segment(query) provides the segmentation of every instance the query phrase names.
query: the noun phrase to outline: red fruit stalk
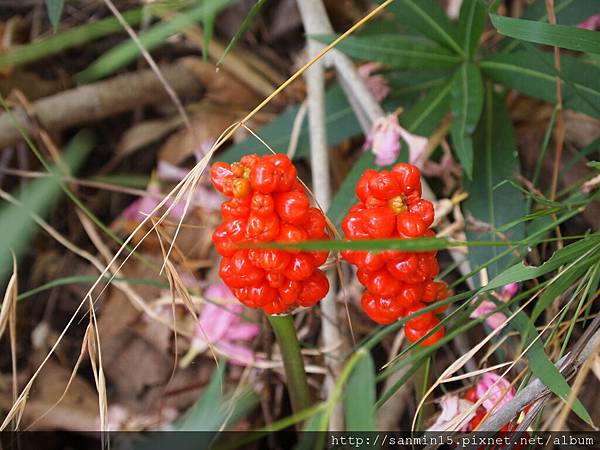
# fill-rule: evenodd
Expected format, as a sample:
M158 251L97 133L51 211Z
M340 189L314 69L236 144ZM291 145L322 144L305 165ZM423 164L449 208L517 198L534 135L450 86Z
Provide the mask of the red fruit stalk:
M221 207L223 222L214 232L212 238L219 254L223 257L220 264L220 276L238 299L246 306L261 309L269 315L283 313L300 306L311 307L324 298L329 288L329 283L324 273L317 268L327 260L328 252L318 251L289 251L270 249L242 249L239 244L278 242L288 243L328 238L325 218L318 208L311 207L303 186L296 180L296 170L289 158L281 154L258 156L253 154L242 157L239 162L231 164L216 162L211 169L211 180L215 187L229 198Z
M342 228L346 238L351 240L368 239L412 238L436 236L429 228L434 220L434 209L432 203L421 198L420 172L414 165L399 163L390 171L365 170L356 187L356 193L360 200L343 220ZM382 252L343 251L342 256L350 263L358 267L357 276L366 289L361 300L361 306L371 319L381 324L392 323L425 307L427 303L445 299L449 293L444 283L433 280L440 273L435 251L425 252L404 252L387 250ZM405 326L405 336L412 342L418 341L440 323L435 314L443 312L443 307L408 320ZM444 329L440 328L420 344L426 346L435 343L444 336Z

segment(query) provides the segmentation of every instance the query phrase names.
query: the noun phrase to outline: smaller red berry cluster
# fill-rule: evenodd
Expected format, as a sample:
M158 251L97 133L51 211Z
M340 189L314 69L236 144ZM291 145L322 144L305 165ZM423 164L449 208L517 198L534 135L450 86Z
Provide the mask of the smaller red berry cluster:
M342 228L347 238L352 240L367 239L411 238L436 236L429 228L434 220L434 209L432 203L421 198L420 172L414 165L399 163L390 171L365 170L356 187L356 193L360 201L352 207L342 223ZM435 251L414 253L387 250L382 252L344 251L341 255L349 262L357 266L357 278L367 288L361 299L361 306L370 318L381 324L388 324L425 307L425 303L441 300L448 296L446 284L433 280L440 273ZM418 341L440 323L435 314L443 312L443 307L408 320L405 326L405 336L412 342ZM431 345L444 336L444 328L440 329L423 341L420 345Z
M488 413L487 409L481 404L477 409L474 415L466 426L464 431L476 431L477 429ZM464 395L464 399L472 403L476 403L479 399L476 388L472 386L465 391ZM517 425L511 426L510 422L503 426L501 430L502 432L513 431ZM522 410L526 412L529 410L529 405Z
M287 156L279 154L260 157L254 154L243 156L239 162L231 164L217 162L211 168L211 180L216 188L230 198L222 204L221 211L224 222L217 227L212 237L219 254L223 257L220 264L220 276L238 299L247 306L261 309L268 314L279 314L300 306L311 307L324 298L329 288L327 277L318 267L325 263L329 253L325 251L288 251L272 249L243 249L241 244L276 242L289 243L328 238L325 218L319 209L312 207L303 187L296 178L296 169Z

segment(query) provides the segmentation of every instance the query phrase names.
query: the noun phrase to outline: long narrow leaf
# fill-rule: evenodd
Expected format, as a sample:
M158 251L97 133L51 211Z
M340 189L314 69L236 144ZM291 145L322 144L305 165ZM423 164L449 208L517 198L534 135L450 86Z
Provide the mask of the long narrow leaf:
M376 391L375 366L371 355L368 354L360 360L354 368L350 376L346 385L345 405L346 431L377 431L376 418Z
M463 0L460 11L458 27L458 32L461 45L467 55L472 56L476 49L484 29L485 24L486 10L479 0Z
M248 13L239 27L236 33L232 38L225 49L222 55L217 63L217 66L220 65L225 58L229 53L238 43L241 38L245 33L249 27L252 21L262 8L266 2L266 0L257 0Z
M493 14L489 14L493 25L499 33L510 37L529 42L559 47L567 49L598 54L600 51L600 33L567 25L549 24L544 22L505 17Z
M473 146L472 135L478 122L482 110L484 93L483 92L483 82L480 70L474 63L464 63L455 75L452 96L452 108L453 119L451 133L455 151L468 177L472 178L473 162Z
M492 94L491 86L487 86L484 113L474 136L474 145L479 150L475 153L473 179L465 183L465 189L470 193L464 204L466 217L473 219L479 223L467 227L467 241L479 240L498 241L522 238L524 231L523 223L516 225L499 236L496 229L521 217L525 214L523 194L504 180L511 180L518 168L517 147L510 118L505 108L503 99ZM495 247L476 247L469 249L469 258L473 267L483 264L500 254L502 249ZM510 263L511 258L508 254L487 268L490 278L495 276Z

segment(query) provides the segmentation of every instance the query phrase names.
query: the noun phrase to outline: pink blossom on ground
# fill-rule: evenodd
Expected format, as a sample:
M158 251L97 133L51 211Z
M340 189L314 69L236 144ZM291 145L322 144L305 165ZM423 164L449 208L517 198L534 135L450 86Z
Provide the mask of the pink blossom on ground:
M504 378L492 372L486 372L476 386L476 392L477 398L485 398L482 404L488 413L492 413L501 408L502 406L513 398L516 392L515 388Z
M401 147L400 142L401 137L406 142L409 148L409 160L413 165L422 158L427 145L428 139L420 136L414 135L410 133L400 126L397 116L392 113L375 121L363 147L365 150L370 148L376 157L376 164L382 166L393 164L397 159L399 155Z
M498 307L495 303L489 300L483 300L471 314L469 318L478 318L486 315L497 309ZM486 317L485 322L488 326L494 330L499 328L503 328L505 324L504 323L507 318L505 314L501 312L496 312Z
M477 318L491 313L497 309L498 305L493 301L484 299L471 314L469 318ZM518 291L519 287L518 283L511 283L504 286L499 293L494 293L495 297L502 302L507 303ZM502 312L497 311L490 315L485 319L485 323L494 330L499 328L503 328L508 317Z
M386 79L380 74L371 74L380 69L382 65L380 63L370 62L359 66L358 71L359 75L365 80L368 89L375 100L379 102L386 98L390 91L390 87Z
M225 353L233 362L241 365L251 362L253 358L252 350L243 343L251 340L258 335L260 329L258 325L243 321L241 315L243 308L238 302L218 305L211 303L206 303L203 307L196 328L192 344L195 354L203 352L211 345ZM236 300L230 290L223 283L217 283L208 287L204 293L205 297L210 300L221 303Z
M600 29L600 13L594 15L589 17L577 25L580 29L581 28L593 31Z
M435 423L429 427L427 431L446 431L447 428L454 419L459 416L466 413L472 409L473 403L461 398L454 394L447 394L440 399L439 403L442 409L441 413L437 416ZM461 422L453 425L452 428L457 429L460 431L466 431L469 423L475 414L475 410L468 413Z
M146 194L136 200L121 212L121 217L138 222L142 222L160 203L163 197L159 184L151 181L146 190ZM168 214L173 218L179 220L183 215L185 204L180 202L174 205L172 201L168 201L163 205L168 209L172 204L173 206Z

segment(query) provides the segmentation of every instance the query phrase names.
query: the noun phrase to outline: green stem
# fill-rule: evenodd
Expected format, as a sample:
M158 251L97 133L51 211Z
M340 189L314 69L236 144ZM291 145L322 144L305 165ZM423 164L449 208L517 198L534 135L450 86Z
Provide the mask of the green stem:
M292 406L292 410L296 414L303 410L307 409L311 404L308 384L303 360L292 317L291 315L275 315L267 317L274 331L277 340L279 344L288 386L288 391Z

